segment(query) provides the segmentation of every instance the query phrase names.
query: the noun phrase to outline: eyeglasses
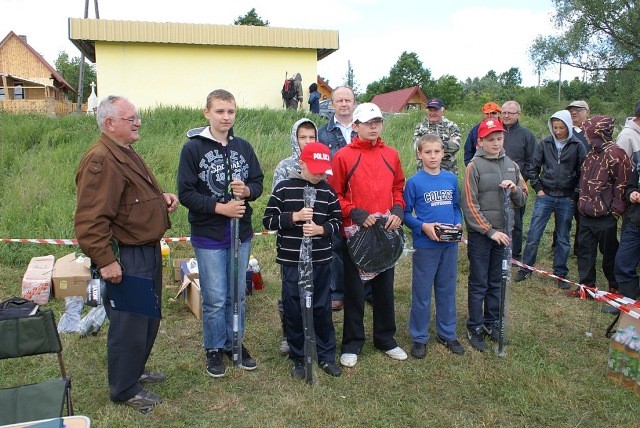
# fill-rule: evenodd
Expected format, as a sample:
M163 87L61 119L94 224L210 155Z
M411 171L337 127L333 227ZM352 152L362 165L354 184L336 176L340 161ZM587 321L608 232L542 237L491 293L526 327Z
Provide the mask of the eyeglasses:
M515 112L503 111L502 114L504 116L512 116L520 114L520 112Z
M137 121L139 127L142 123L141 119L139 116L135 116L133 117L128 118L118 117L111 117L114 119L118 119L127 121L131 122L132 125L135 125Z
M496 117L500 115L500 112L498 111L494 111L489 113L488 114L488 115Z
M383 122L383 120L378 118L379 119L372 119L366 122L361 122L369 126L380 126Z

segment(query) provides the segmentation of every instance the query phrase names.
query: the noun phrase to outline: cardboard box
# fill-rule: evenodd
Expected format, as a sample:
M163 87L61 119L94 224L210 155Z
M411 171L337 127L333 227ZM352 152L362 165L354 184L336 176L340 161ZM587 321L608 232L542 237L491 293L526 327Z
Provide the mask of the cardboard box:
M182 263L185 262L189 261L191 259L183 258L177 258L173 260L173 276L175 281L178 282L182 282L184 277L184 273L182 269Z
M57 260L53 270L53 286L55 298L63 298L69 296L81 296L86 297L86 281L91 278L90 268L91 260L87 257L78 258L75 253L71 253Z
M49 300L51 292L51 281L55 258L52 255L37 257L32 258L23 277L21 297L27 299L34 301L38 305L45 305Z
M186 304L197 319L202 319L202 304L199 280L196 273L187 273L184 278L181 286L176 296L176 300L182 293Z

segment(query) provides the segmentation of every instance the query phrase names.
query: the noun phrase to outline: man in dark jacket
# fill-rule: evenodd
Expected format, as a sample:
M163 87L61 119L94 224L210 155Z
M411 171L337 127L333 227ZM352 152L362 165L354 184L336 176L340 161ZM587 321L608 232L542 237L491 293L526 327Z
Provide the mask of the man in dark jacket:
M553 274L563 278L568 274L567 262L570 249L569 239L572 220L578 195L578 183L580 175L580 169L586 154L584 146L574 137L570 113L566 110L560 110L550 117L548 124L551 135L542 140L536 147L531 169L527 173L530 178L531 185L537 193L523 257L523 263L532 267L536 261L539 243L547 223L552 213L557 215L558 247L554 253ZM523 281L531 275L531 270L524 268L515 275L514 282ZM558 280L558 288L567 289L569 285L562 280Z
M602 270L609 283L609 289L618 289L614 274L614 262L619 244L617 237L617 220L626 210L625 189L631 169L631 163L625 152L613 142L614 118L607 116L596 116L583 123L585 135L591 146L583 165L580 179L578 209L580 217L577 241L577 261L580 284L596 285L596 259L598 246L603 256ZM614 308L607 305L605 309Z
M101 102L97 109L97 122L102 133L97 143L91 147L80 163L76 176L77 194L77 206L75 216L75 232L79 245L105 281L115 284L121 283L124 270L128 275L153 279L155 298L147 305L160 305L162 289L162 268L160 240L170 225L168 214L177 208L178 202L176 195L163 192L148 166L131 146L139 139L138 130L142 123L133 104L123 97L109 96ZM145 371L145 366L157 335L160 319L124 311L110 310L110 305L105 305L110 322L107 340L107 362L110 397L112 401L126 404L146 414L162 400L160 396L144 389L142 385L159 382L166 378L161 373ZM105 297L109 299L107 289Z
M318 132L318 141L328 146L330 150L332 159L338 150L350 143L357 133L352 127L354 108L355 110L355 96L352 89L346 86L339 86L333 90L331 97L332 105L334 109L334 115L329 122L321 127ZM339 310L343 308L344 286L344 270L342 258L343 246L343 240L339 233L332 236L332 243L333 253L331 271L332 280L331 285L332 310Z
M532 169L533 156L537 142L534 134L530 130L519 123L519 119L521 114L521 108L518 102L512 100L504 103L502 107L502 122L505 129L504 140L504 149L507 156L517 163L523 176L525 182L529 180L528 172ZM512 257L517 260L521 260L523 229L523 221L526 205L515 208L514 226L512 236Z

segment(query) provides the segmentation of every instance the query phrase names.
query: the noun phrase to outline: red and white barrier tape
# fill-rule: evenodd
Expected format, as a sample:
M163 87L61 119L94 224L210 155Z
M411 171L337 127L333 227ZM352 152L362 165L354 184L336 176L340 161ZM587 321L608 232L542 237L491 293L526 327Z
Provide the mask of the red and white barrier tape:
M29 243L40 244L63 245L72 245L74 246L78 244L76 239L58 239L36 238L0 238L0 242L5 243ZM165 242L190 242L190 237L164 237ZM254 237L257 236L264 236L271 235L276 233L276 231L264 231L254 233Z

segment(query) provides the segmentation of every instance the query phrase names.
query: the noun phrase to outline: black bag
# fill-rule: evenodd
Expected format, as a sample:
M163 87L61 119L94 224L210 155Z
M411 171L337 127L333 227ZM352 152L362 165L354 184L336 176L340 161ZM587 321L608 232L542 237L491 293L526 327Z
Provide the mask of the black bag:
M30 316L37 312L38 306L35 302L22 298L14 297L1 302L0 303L0 320L22 318Z
M296 92L294 79L292 78L288 78L290 79L286 79L284 83L281 91L282 95L282 98L286 100L290 100L296 97Z
M347 245L349 253L354 263L360 270L366 274L376 274L384 271L394 266L402 254L404 249L404 234L401 227L392 232L385 229L384 226L388 217L380 217L372 227L360 227L358 231L351 237L347 239Z

